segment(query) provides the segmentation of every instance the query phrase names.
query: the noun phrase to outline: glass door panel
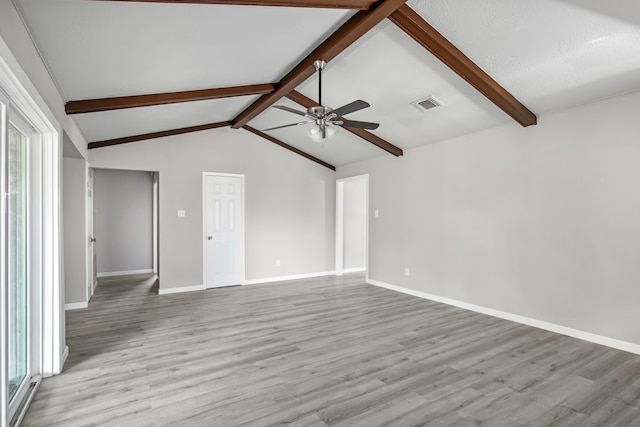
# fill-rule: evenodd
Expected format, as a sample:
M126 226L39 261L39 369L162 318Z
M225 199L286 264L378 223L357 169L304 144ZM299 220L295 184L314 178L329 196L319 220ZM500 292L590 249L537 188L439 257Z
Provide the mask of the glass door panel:
M27 237L27 185L27 136L10 123L8 127L7 154L7 261L8 285L7 305L8 313L8 340L8 381L9 403L13 399L25 380L28 369L28 316Z

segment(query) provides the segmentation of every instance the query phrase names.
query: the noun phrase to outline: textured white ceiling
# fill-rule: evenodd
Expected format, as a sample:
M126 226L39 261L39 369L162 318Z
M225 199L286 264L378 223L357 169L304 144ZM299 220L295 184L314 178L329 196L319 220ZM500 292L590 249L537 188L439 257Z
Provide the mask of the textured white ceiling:
M582 104L610 96L640 89L640 1L611 2L544 0L487 0L480 2L473 0L411 0L407 3L492 77L537 114L541 114ZM636 23L618 19L624 16L634 17Z
M67 100L231 86L278 81L300 60L352 15L350 11L295 8L110 2L78 0L19 0L36 42ZM640 89L640 2L605 2L590 0L410 0L408 4L533 112L540 115ZM514 121L390 22L386 20L329 63L324 74L323 102L334 108L356 99L367 100L373 106L348 116L353 119L380 122L375 134L405 149ZM78 115L74 116L89 141L94 141L233 119L255 96ZM268 132L276 138L338 166L379 155L390 155L343 130L335 138L322 144L311 143L302 126ZM258 130L297 121L298 116L270 108L249 123ZM445 106L423 113L409 104L431 94L443 102ZM317 80L315 76L298 86L300 92L317 101ZM284 99L281 103L303 109Z
M430 54L389 21L384 21L368 37L346 51L328 66L323 78L323 102L334 108L360 98L370 103L371 107L348 116L353 119L380 122L380 127L372 132L399 147L409 148L511 121L509 117ZM435 96L444 106L423 112L415 108L411 103L429 96ZM300 86L300 92L317 100L317 77Z
M176 91L251 84L278 81L284 73L306 55L317 42L325 38L354 12L344 10L289 8L165 4L74 0L20 0L21 4L35 38L67 100Z

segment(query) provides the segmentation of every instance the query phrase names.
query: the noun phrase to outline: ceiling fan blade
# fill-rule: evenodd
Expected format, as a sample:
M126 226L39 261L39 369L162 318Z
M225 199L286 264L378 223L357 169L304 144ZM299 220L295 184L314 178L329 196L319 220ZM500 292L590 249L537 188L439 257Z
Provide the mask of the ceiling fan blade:
M299 115L303 116L307 116L307 113L302 111L297 110L283 105L274 105L273 108L276 108L285 111L293 113Z
M336 114L336 116L342 116L365 108L370 107L370 104L362 100L357 100L336 109L332 111L332 114Z
M337 124L342 123L342 126L346 127L366 129L370 130L374 130L378 128L380 124L370 122L358 121L342 119L342 120L334 122Z
M295 123L284 125L279 126L265 129L262 130L264 131L268 131L283 128L306 124L315 122L312 120L308 121L307 121Z

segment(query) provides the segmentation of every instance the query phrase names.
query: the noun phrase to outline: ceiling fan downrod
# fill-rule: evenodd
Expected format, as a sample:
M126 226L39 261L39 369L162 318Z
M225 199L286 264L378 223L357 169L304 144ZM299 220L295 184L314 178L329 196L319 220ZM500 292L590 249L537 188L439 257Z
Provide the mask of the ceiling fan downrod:
M315 68L318 72L319 90L318 93L318 102L319 106L322 106L322 71L323 69L326 65L326 61L322 60L316 60L313 64Z

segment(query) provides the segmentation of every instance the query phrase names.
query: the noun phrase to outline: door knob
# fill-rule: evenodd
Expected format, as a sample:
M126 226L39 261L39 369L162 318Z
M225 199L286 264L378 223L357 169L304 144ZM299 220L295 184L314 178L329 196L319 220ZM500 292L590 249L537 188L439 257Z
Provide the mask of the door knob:
M207 240L213 240L213 237L211 236L207 236Z

